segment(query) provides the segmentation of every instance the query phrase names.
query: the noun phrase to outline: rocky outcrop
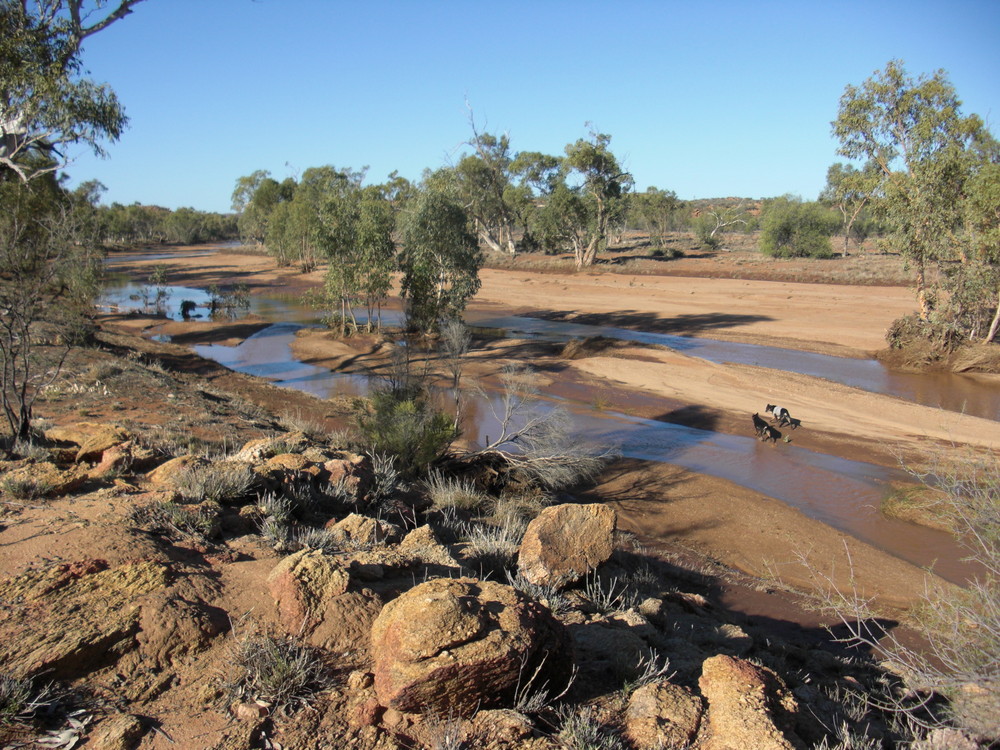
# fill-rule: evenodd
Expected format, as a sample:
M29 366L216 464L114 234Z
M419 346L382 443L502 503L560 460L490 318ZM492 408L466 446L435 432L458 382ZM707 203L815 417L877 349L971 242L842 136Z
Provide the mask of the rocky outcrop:
M428 565L436 565L449 568L461 569L461 564L438 539L433 530L428 524L416 528L409 532L398 546L399 554L409 555Z
M610 558L614 548L614 534L616 526L616 513L610 508L601 504L578 505L564 504L545 508L528 526L521 544L518 557L518 566L521 574L533 584L562 586L580 579Z
M268 588L277 605L280 620L292 632L298 632L303 628L312 629L321 618L324 602L346 592L349 584L349 573L332 558L321 551L306 548L285 558L272 570L267 579Z
M144 596L164 588L170 580L170 570L162 563L148 560L132 561L111 568L104 560L84 560L70 564L62 564L39 570L31 570L0 582L0 600L19 603L17 607L6 609L0 617L0 661L8 670L30 675L43 673L54 679L72 679L113 662L135 647L140 618L139 607Z
M795 700L775 673L768 669L743 660L724 655L717 655L705 660L699 687L708 704L706 738L699 747L709 750L742 750L747 747L762 750L803 750L805 745L792 730L793 714L797 709Z
M142 656L158 668L162 668L207 649L215 638L229 630L230 625L227 613L198 599L191 600L159 592L148 598L141 606L137 639Z
M128 441L131 437L129 433L121 428L106 424L86 422L82 422L72 425L50 428L44 433L47 439L57 442L71 443L79 446L75 459L77 462L98 460L103 452L114 446Z
M571 663L569 641L563 627L546 608L507 585L468 578L431 580L413 588L385 606L371 629L376 694L382 705L403 712L433 712L469 715L481 708L501 707L510 703L519 687L559 689L565 684Z
M625 733L636 748L688 748L696 736L701 722L702 710L702 700L686 688L662 680L639 688L631 695L625 717Z

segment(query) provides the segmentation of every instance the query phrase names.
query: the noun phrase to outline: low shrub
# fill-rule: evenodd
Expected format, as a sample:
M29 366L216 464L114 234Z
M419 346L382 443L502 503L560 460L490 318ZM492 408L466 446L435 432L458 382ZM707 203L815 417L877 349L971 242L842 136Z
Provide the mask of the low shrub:
M318 651L300 644L291 638L263 633L252 633L235 640L231 655L232 672L222 683L226 706L242 702L262 701L280 713L287 713L308 705L317 693L329 686L331 681Z
M424 474L435 461L442 457L458 434L450 416L433 408L427 400L420 396L405 397L390 391L375 393L369 403L357 402L356 423L368 452L390 455L400 471L409 477Z
M27 501L35 501L47 496L53 491L53 486L47 481L41 478L25 477L12 477L8 476L0 480L0 492L16 500Z

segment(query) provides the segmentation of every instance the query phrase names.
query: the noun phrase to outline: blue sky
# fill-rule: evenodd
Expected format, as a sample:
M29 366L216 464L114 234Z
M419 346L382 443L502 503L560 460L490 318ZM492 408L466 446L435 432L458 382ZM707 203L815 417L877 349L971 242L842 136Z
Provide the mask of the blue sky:
M264 168L279 180L314 166L369 167L369 182L381 182L393 169L411 179L455 160L470 136L468 102L481 131L509 133L513 149L561 154L565 145L587 135L587 123L612 136L611 146L642 189L654 185L687 199L729 196L764 197L793 193L813 200L823 187L827 167L839 158L829 130L845 85L861 83L893 58L903 59L911 75L946 69L968 113L979 113L1000 137L1000 0L825 2L730 2L509 0L501 3L431 0L146 0L128 17L85 41L83 60L92 77L113 86L131 119L129 129L102 160L81 152L69 170L72 183L97 178L109 188L103 200L227 212L236 178Z

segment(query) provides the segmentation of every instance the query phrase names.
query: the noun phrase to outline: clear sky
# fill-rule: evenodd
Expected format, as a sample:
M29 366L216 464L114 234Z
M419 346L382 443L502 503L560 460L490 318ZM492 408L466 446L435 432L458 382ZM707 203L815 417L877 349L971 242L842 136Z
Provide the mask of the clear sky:
M1000 137L1000 0L768 1L739 2L544 0L492 2L462 0L144 0L130 16L85 41L83 61L93 78L112 85L126 109L131 125L102 161L82 152L69 170L74 183L96 178L108 187L104 201L228 211L236 178L264 168L279 180L313 166L370 167L368 182L381 182L394 169L410 179L456 160L470 134L468 100L480 131L509 133L513 149L562 155L564 145L588 134L587 123L612 136L611 148L635 177L637 190L652 186L673 190L683 199L735 196L759 198L791 193L814 200L824 185L827 167L839 159L830 130L845 85L861 83L893 58L902 59L911 75L946 69L967 113L978 113Z

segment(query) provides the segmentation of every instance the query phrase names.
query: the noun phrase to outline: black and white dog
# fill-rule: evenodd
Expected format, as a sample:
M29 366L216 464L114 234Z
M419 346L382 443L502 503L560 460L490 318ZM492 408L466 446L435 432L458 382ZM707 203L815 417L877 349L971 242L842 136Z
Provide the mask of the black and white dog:
M772 419L777 421L779 426L790 425L794 428L800 424L800 420L794 420L791 416L787 408L777 405L767 404L764 412L772 414Z

